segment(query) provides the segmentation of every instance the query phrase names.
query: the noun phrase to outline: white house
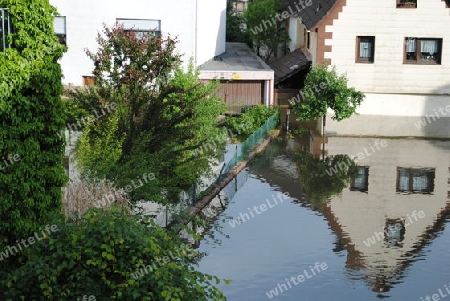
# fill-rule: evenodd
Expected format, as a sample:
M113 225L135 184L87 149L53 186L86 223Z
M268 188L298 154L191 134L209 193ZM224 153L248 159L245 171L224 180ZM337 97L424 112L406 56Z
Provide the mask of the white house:
M327 147L329 155L345 154L352 157L357 155L360 174L350 185L349 189L344 189L341 195L333 197L327 205L324 213L340 240L347 245L347 268L356 271L362 271L373 290L379 292L386 291L393 287L421 249L432 241L440 227L445 221L445 215L449 212L450 186L450 143L446 141L417 139L360 138L352 137L329 137Z
M450 1L436 0L382 0L369 2L357 0L343 0L299 1L310 5L300 6L295 0L285 0L286 6L288 30L292 40L289 46L291 51L300 48L311 59L313 64L326 62L336 66L339 73L346 73L350 85L365 93L366 99L358 110L359 114L340 122L331 121L332 111L327 118L327 130L338 135L390 136L450 138L450 30Z
M126 27L141 31L147 31L154 30L158 31L163 35L170 35L179 39L177 49L183 56L183 61L187 63L191 57L197 66L202 64L215 56L225 52L226 0L170 0L166 1L148 0L130 0L125 2L114 0L98 0L94 1L84 0L73 1L61 0L50 0L51 4L56 7L61 17L55 19L55 31L68 46L68 50L64 55L60 62L64 73L63 84L84 85L86 77L90 76L94 66L85 53L85 48L95 52L97 48L96 38L98 33L102 31L103 25L112 26L118 21Z

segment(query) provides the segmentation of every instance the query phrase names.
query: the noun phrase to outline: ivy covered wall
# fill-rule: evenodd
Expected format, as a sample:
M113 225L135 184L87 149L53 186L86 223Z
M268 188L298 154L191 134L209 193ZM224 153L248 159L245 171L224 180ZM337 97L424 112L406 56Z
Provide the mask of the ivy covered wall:
M33 233L48 224L54 214L59 214L61 210L62 194L61 187L65 185L67 179L62 163L65 141L62 133L65 124L64 105L60 97L62 93L61 70L58 60L66 49L58 43L53 30L53 16L57 11L45 0L0 0L0 8L7 8L13 30L7 36L7 42L11 47L0 50L0 250L15 244L17 240L26 239Z

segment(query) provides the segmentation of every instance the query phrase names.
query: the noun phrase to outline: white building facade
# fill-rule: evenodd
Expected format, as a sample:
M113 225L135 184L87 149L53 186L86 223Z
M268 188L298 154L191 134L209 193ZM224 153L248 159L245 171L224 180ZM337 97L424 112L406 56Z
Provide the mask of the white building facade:
M347 0L338 18L334 20L333 24L326 27L326 31L332 33L332 39L325 40L325 45L331 46L332 51L324 53L325 58L330 59L332 64L337 66L339 72L347 74L350 85L366 94L366 99L358 110L359 115L343 122L331 122L329 129L341 134L353 134L356 128L361 135L398 136L421 136L441 138L450 138L450 30L450 10L442 0L417 0L416 8L396 7L395 0L386 0L367 3L355 0ZM368 61L360 56L368 56ZM366 53L363 47L368 47Z
M97 34L102 32L103 26L113 26L116 22L125 23L141 30L157 30L164 36L169 35L178 39L177 51L181 54L185 64L192 58L197 66L224 52L225 48L226 0L170 0L166 1L148 0L113 1L101 0L92 1L84 0L75 1L59 0L50 0L51 4L56 7L61 16L58 28L61 34L65 34L65 41L69 49L60 61L64 73L63 84L71 84L76 86L84 84L84 77L92 76L93 64L86 54L85 49L95 51L98 46L96 40Z
M326 62L337 67L339 73L346 74L350 85L366 94L366 98L358 110L359 114L340 122L331 120L332 112L327 116L327 130L337 135L426 137L443 138L450 138L450 30L450 8L447 1L437 0L418 0L414 1L394 0L382 0L371 2L352 0L324 0L320 7L314 1L309 9L319 11L320 19L314 21L312 13L300 12L300 18L291 17L289 21L289 31L292 40L289 47L302 48L311 59L313 64ZM320 13L326 7L326 12Z

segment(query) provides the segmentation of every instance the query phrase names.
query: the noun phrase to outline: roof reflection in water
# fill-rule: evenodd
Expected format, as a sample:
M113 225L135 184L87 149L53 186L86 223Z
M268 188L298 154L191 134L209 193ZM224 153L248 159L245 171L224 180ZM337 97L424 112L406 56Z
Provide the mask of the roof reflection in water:
M349 280L364 279L373 290L379 293L378 298L389 297L385 294L404 277L405 271L412 262L421 259L424 247L430 244L443 229L446 220L450 215L449 197L450 193L450 142L446 141L408 139L385 139L385 147L374 147L382 138L355 138L329 137L325 148L328 155L344 154L353 157L363 151L364 157L358 161L358 165L368 167L367 192L362 192L345 188L340 195L332 197L328 204L318 210L323 214L338 237L334 251L339 253L346 249L347 255L346 269ZM308 206L300 187L302 175L297 178L295 165L291 158L292 153L307 146L315 146L315 142L288 140L286 144L282 143L272 146L285 148L274 152L274 157L268 149L266 156L270 157L270 167L254 164L250 171L298 199L303 206ZM434 171L434 178L431 193L397 192L400 179L399 167L406 169L417 170L425 169ZM416 185L418 178L412 173L411 186ZM393 230L396 224L400 225L397 233Z

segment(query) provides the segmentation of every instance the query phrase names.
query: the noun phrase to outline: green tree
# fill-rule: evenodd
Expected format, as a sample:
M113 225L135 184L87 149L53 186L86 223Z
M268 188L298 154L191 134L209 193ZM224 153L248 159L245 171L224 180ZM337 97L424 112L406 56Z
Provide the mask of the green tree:
M357 166L356 162L346 155L342 155L328 156L323 159L319 159L308 152L298 152L293 157L298 169L302 187L310 202L313 206L318 208L330 199L332 196L340 194L344 188L348 185L351 179L357 175Z
M209 171L211 158L219 155L212 150L198 155L195 151L204 144L225 140L226 132L216 126L219 116L225 112L225 106L221 100L212 96L217 85L213 82L204 83L199 80L197 71L191 61L186 71L182 69L180 56L176 52L176 40L166 37L154 37L151 33L146 35L137 35L133 32L126 32L119 26L104 29L104 36L98 35L99 50L95 53L87 52L95 66L94 72L95 86L88 90L79 90L71 94L85 111L100 110L113 103L117 104L117 109L101 118L96 118L87 124L78 151L78 157L83 173L91 178L105 178L112 181L120 187L124 187L143 174L151 172L155 174L155 181L132 190L130 194L133 200L143 199L164 202L176 202L178 193L193 184L196 180Z
M278 14L285 6L281 0L254 0L248 3L248 7L244 14L249 38L256 53L260 55L262 48L265 47L265 61L268 61L274 54L275 56L281 43L285 45L291 40L285 29L281 26L283 22L287 22Z
M296 98L289 100L293 106L293 110L298 116L297 120L304 121L312 120L326 115L328 108L332 109L334 113L333 119L339 121L352 116L365 97L363 93L357 90L352 87L348 87L348 81L345 75L338 75L335 66L330 67L325 64L313 66L306 77L304 87Z
M198 271L188 262L195 261L199 254L189 246L182 243L178 235L173 235L150 220L147 221L141 217L123 214L119 209L114 207L110 210L90 209L84 217L78 220L57 224L58 231L27 249L29 259L27 263L9 274L3 284L5 297L1 300L47 300L64 301L81 299L84 295L94 295L98 301L121 300L187 301L196 300L225 300L224 295L214 286L221 281L216 277Z
M18 240L27 238L30 234L49 223L53 216L61 214L62 200L61 187L65 185L67 179L62 163L65 141L61 134L64 128L64 105L60 97L62 93L61 70L58 61L65 50L58 42L53 29L53 17L56 11L46 0L0 0L0 7L7 8L4 23L10 22L12 32L5 31L7 43L12 47L4 49L0 48L0 226L0 250L4 250L6 246L14 245ZM16 256L0 262L0 270L5 271L4 265L12 265Z

